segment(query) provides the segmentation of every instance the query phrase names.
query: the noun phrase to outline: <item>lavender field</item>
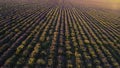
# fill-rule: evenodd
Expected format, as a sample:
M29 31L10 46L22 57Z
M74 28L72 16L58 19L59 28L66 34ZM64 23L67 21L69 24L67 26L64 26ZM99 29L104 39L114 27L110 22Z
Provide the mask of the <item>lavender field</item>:
M120 68L120 19L119 8L117 9L112 9L100 7L94 5L95 7L89 5L94 4L92 3L87 2L86 4L87 0L83 1L63 0L13 0L1 0L0 3L0 68Z

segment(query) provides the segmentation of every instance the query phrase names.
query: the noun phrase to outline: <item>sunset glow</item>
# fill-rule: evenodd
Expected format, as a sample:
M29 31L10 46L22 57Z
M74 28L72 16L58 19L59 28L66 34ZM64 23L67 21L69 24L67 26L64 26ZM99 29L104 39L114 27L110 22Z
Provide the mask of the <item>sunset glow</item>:
M116 10L120 10L120 0L82 0L84 1L78 0L69 0L75 3L81 5L79 4L84 4L86 6L90 6L88 7L92 6L91 7L104 8Z

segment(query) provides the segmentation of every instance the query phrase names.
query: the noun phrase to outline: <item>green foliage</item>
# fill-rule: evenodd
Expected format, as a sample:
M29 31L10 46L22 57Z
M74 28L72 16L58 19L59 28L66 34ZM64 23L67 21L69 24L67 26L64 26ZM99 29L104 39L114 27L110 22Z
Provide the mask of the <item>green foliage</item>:
M37 62L38 65L45 65L46 63L46 61L42 59L38 59Z
M35 58L29 58L28 63L29 65L33 65L35 61Z

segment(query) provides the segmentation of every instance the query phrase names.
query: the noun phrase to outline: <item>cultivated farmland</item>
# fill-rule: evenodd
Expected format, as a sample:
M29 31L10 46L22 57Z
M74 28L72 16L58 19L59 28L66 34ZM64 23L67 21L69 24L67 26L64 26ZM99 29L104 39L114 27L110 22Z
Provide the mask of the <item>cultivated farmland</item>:
M31 4L25 3L22 4L18 3L12 4L8 3L5 7L2 3L0 6L0 59L0 67L3 68L120 68L120 16L119 14L117 15L104 9L91 8L82 6L78 6L71 3L72 2L60 1L62 2L55 1L51 2L47 0L45 1L41 1L38 3L29 3Z

